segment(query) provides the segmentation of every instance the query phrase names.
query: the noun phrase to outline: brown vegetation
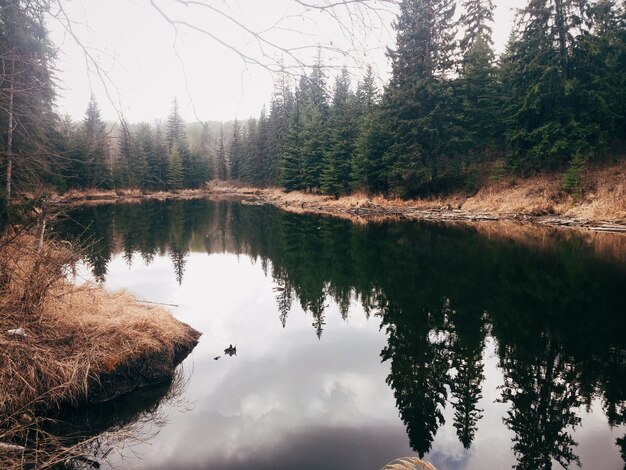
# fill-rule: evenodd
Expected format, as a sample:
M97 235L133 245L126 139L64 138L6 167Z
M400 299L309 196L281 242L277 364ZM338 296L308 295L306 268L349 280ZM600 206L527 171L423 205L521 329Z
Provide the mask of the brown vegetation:
M258 189L225 182L208 184L210 194L239 195L245 198L244 204L268 203L294 213L319 213L343 217L358 222L386 219L405 219L467 221L521 220L552 226L564 226L583 227L598 231L626 231L626 161L616 164L594 168L583 175L582 190L578 195L570 195L562 190L563 175L557 173L522 179L509 177L496 181L488 180L475 194L459 193L422 199L403 200L359 193L338 198L297 191L288 193L276 188Z
M28 440L25 435L32 431L27 424L37 420L36 416L48 413L63 405L106 400L141 386L172 379L176 365L191 351L197 342L199 333L171 316L168 312L157 306L141 304L126 292L110 293L98 286L86 285L78 287L68 281L67 276L75 260L74 252L66 243L46 244L36 252L36 240L28 235L21 235L0 247L0 444L0 467L7 468L7 460Z

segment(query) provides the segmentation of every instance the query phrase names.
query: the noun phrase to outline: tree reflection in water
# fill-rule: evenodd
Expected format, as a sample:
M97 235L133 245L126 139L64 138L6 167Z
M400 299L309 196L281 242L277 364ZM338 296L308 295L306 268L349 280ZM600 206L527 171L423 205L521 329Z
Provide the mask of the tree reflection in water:
M478 227L411 223L380 223L363 226L332 218L288 214L269 207L253 207L227 201L192 200L80 208L56 229L66 239L88 239L85 255L96 279L103 280L113 253L122 253L129 264L137 251L148 264L157 256L170 255L178 284L183 282L189 252L233 253L259 260L266 274L272 274L279 324L285 327L295 300L311 316L314 333L321 338L326 324L327 306L333 300L344 319L348 319L351 302L359 301L368 316L376 314L389 340L380 357L390 363L389 382L413 449L421 456L429 452L439 427L444 424L443 410L449 400L453 408L453 425L463 446L470 449L484 412L479 408L484 378L483 360L486 337L494 338L504 379L500 400L510 406L503 422L515 435L512 445L519 469L550 469L553 460L566 467L578 462L572 431L580 424L580 412L598 397L610 426L624 425L626 405L626 317L626 269L620 249L618 259L601 255L576 232L543 232L524 243L483 233Z

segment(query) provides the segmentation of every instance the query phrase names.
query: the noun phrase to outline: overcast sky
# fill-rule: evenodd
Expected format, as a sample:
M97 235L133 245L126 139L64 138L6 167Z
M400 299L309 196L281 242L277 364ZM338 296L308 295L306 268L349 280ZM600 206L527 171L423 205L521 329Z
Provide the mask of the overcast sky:
M295 68L313 61L320 43L324 62L331 67L349 66L357 78L364 64L371 63L382 81L388 78L388 62L385 56L385 47L394 45L395 38L390 26L393 15L385 11L351 10L352 16L344 9L334 10L335 18L330 13L306 9L293 0L229 0L205 2L220 11L196 5L185 7L171 0L133 0L61 0L66 15L72 22L72 33L86 49L82 49L60 22L53 19L49 22L53 40L60 49L56 64L60 90L57 102L60 114L69 114L76 120L82 119L91 92L95 95L106 120L117 120L119 111L131 122L150 121L166 118L175 96L178 100L182 114L187 121L244 119L257 115L270 98L276 77L271 71L279 60ZM494 34L496 50L502 51L511 28L515 9L524 6L526 0L496 0ZM261 33L262 43L254 38L246 29ZM175 29L162 14L173 20L183 22ZM384 4L371 1L371 5L383 9ZM100 71L91 62L86 53L99 64ZM322 4L325 0L310 0L310 3Z

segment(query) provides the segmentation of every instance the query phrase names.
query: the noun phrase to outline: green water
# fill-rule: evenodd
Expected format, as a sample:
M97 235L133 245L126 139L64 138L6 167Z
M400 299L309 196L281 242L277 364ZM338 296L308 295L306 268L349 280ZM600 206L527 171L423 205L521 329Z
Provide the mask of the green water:
M142 423L132 447L121 439L106 459L134 468L342 468L378 468L397 457L421 455L441 469L507 468L530 469L567 468L622 469L626 424L626 237L619 235L589 235L541 229L520 233L509 226L456 226L407 222L360 225L325 217L288 214L267 206L251 207L237 202L194 200L80 208L54 227L61 238L83 241L86 261L78 275L105 283L109 289L125 288L149 301L173 304L172 312L204 333L199 345L183 365L184 383L155 404L154 393L126 398L115 427ZM87 409L76 421L81 430L97 434L108 428ZM222 349L236 343L237 356L225 356ZM133 412L123 417L129 401Z

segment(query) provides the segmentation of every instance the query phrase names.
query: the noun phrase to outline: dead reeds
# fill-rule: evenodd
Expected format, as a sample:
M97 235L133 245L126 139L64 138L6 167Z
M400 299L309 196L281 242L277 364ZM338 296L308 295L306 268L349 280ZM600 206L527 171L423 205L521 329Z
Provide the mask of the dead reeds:
M106 400L144 385L172 379L176 365L196 345L199 334L189 326L180 322L161 307L142 304L125 292L110 293L98 286L90 285L77 286L68 281L67 276L77 258L72 247L64 243L46 243L40 251L36 249L36 238L23 234L0 246L0 444L0 457L17 452L20 446L32 446L27 432L43 416L64 405Z

